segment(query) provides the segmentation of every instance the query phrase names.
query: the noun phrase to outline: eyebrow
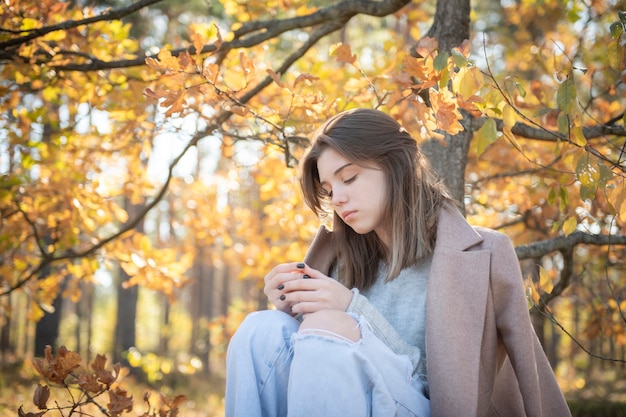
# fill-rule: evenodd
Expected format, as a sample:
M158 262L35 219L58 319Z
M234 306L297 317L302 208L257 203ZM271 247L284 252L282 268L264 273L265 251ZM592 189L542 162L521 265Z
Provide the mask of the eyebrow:
M341 171L349 166L354 165L354 163L350 162L349 162L338 168L333 172L333 176L335 176L341 172ZM328 182L326 181L320 181L320 184L325 184Z

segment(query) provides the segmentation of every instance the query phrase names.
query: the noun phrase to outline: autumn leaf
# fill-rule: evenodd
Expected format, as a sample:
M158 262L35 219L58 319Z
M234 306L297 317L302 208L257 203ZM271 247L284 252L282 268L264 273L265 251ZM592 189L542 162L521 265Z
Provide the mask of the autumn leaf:
M585 136L584 135L582 127L578 126L573 126L570 131L570 140L575 144L579 146L584 146L587 144L587 140Z
M557 92L557 102L559 109L565 113L571 112L577 96L575 87L572 81L568 78L561 84Z
M248 79L254 72L254 61L246 54L242 51L239 54L240 63L244 76L245 79Z
M488 146L496 142L498 138L497 134L496 121L492 118L487 118L484 124L475 132L474 137L476 144L476 150L477 156L482 155Z
M330 52L330 56L336 55L338 62L343 63L353 64L356 60L356 55L352 54L351 48L348 44L338 43L331 47Z
M158 59L162 68L176 71L180 69L179 62L177 58L173 56L169 50L165 49L161 49L158 54Z
M169 117L176 113L182 113L186 102L185 94L186 96L186 90L177 90L169 93L165 99L160 105L162 107L168 107L165 113L166 116Z
M437 123L438 128L443 130L453 135L463 131L463 126L459 123L462 117L454 101L452 94L449 90L437 91L431 88L430 93L430 98L434 115Z
M575 217L569 217L563 224L562 229L566 236L570 235L572 233L576 230L578 223Z
M424 60L416 58L410 56L406 56L403 61L404 71L411 76L416 78L421 81L425 81L429 79L431 71L430 67L424 64Z
M277 85L282 88L285 88L286 86L281 80L281 74L279 73L277 73L271 69L267 69L266 71L268 74Z
M424 58L429 57L427 56L432 56L438 47L438 43L436 39L431 37L425 37L420 39L415 49L418 55Z
M454 91L458 93L463 99L467 100L480 90L484 84L484 77L481 71L476 67L467 67L459 69L455 76L452 83Z
M543 266L539 266L539 288L544 292L548 294L552 292L553 288L553 282L545 268Z
M624 221L626 218L626 183L622 178L621 183L619 183L610 191L609 196L609 201L615 212L618 217Z
M132 396L129 397L126 391L118 387L113 390L108 390L109 398L109 402L107 405L107 407L113 417L117 417L125 411L130 412L133 408L133 400Z
M90 373L81 373L78 377L78 384L84 391L94 393L99 393L103 389L103 385L99 383L95 375Z
M22 407L21 405L18 409L18 417L39 417L43 416L46 412L47 411L43 411L35 413L29 412L24 412Z
M50 396L50 388L46 385L37 384L33 398L33 403L41 410L47 410L47 402Z
M319 80L319 77L314 76L309 74L300 74L296 79L293 84L294 88L300 83L303 82L311 82Z

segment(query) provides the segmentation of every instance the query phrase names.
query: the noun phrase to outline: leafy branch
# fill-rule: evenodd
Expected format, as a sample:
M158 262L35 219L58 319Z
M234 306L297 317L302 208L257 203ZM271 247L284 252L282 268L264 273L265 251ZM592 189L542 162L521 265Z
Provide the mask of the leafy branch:
M60 405L59 400L55 401L55 405L49 406L51 390L49 385L37 384L33 397L33 403L39 411L33 412L25 412L22 404L18 410L18 417L40 417L50 412L56 411L60 416L85 415L86 411L83 407L92 406L102 415L108 417L119 417L122 413L133 411L134 403L133 397L116 383L122 367L118 364L114 364L111 370L106 369L106 355L97 355L88 368L81 366L82 358L77 353L70 351L63 346L59 348L57 354L53 356L51 347L47 346L45 350L45 358L35 358L33 365L35 369L44 379L48 383L65 391L65 395L69 400L69 405ZM143 413L140 417L174 417L178 415L178 408L187 397L180 395L170 400L163 398L164 404L159 408ZM106 405L101 404L97 399L107 394L109 399ZM149 394L145 394L144 399L150 409Z

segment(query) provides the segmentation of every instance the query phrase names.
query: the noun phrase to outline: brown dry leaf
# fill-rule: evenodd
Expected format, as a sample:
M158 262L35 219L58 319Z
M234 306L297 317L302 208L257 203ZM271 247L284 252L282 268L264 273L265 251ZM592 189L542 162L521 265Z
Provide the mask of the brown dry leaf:
M37 412L37 413L28 412L24 412L22 408L22 406L20 406L18 410L18 417L41 417L42 415L46 413L46 411Z
M432 55L436 51L438 47L438 43L436 39L431 37L427 37L420 39L416 47L416 51L420 56L425 57Z
M267 73L269 74L272 79L279 87L284 88L286 87L284 83L281 80L281 74L279 73L274 72L272 69L267 69Z
M132 396L128 397L126 391L118 387L114 390L109 390L109 398L110 402L106 405L113 417L117 417L118 416L125 411L129 412L132 411L133 405L133 400Z
M47 410L47 402L50 396L50 388L46 385L42 385L38 384L33 397L33 403L41 410Z
M330 53L332 55L336 55L338 62L342 63L346 63L353 64L356 60L356 55L352 54L350 46L347 44L340 43L333 46Z
M319 80L319 77L314 76L309 74L300 74L296 79L294 82L293 86L295 87L301 82L310 82Z

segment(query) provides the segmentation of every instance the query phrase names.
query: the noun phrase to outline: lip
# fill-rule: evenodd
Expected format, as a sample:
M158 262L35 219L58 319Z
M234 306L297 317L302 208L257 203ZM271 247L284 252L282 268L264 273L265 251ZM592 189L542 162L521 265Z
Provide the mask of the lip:
M343 219L345 223L346 222L358 211L355 210L348 210L341 213L342 220Z

